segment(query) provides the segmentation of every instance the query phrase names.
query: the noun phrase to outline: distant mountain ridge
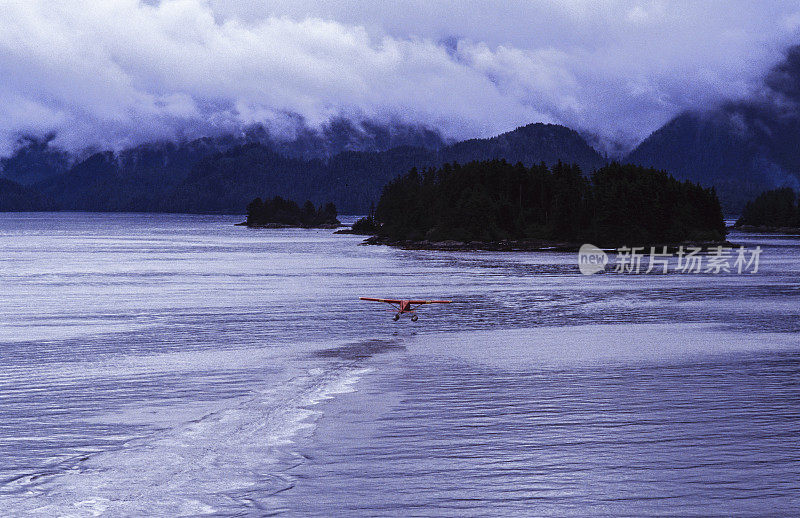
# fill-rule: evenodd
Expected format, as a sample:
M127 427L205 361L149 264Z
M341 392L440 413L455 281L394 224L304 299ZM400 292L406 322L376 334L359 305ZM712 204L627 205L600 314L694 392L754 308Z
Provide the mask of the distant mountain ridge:
M786 58L765 77L763 92L757 98L727 103L720 107L706 112L685 112L674 118L647 138L625 157L626 161L666 170L677 178L715 187L725 210L730 213L739 213L746 203L764 191L782 187L800 188L800 46L787 50Z
M738 213L748 201L767 190L786 186L796 188L800 185L800 156L796 156L800 147L800 125L783 123L755 116L754 111L743 105L735 105L710 113L683 113L650 136L625 157L625 161L668 171L677 178L715 187L726 212ZM785 143L774 135L792 136L793 142Z
M586 172L604 165L605 161L578 133L562 126L535 123L488 139L474 139L447 145L439 135L425 128L364 126L358 127L342 123L324 128L322 132L298 134L292 141L277 141L264 129L257 129L243 136L198 139L187 143L157 143L143 145L117 153L107 152L96 153L62 171L52 168L39 175L42 179L29 183L32 189L49 199L61 210L192 212L241 212L254 196L270 197L278 195L297 200L309 199L318 204L334 201L341 212L365 212L378 198L384 184L412 168L436 167L446 162L464 162L499 158L531 165L543 162L551 166L560 160L577 164ZM19 167L4 167L4 176L29 179L37 176L19 173ZM18 157L31 154L27 149L4 162L12 166L22 163ZM50 157L40 143L33 143L41 156Z
M261 125L254 125L237 134L227 134L211 137L205 137L181 142L161 141L145 143L113 153L118 159L122 169L138 168L189 169L201 158L241 145L252 143L260 143L288 157L307 160L320 159L326 160L337 154L348 151L381 151L402 146L411 146L436 149L448 144L438 132L425 127L402 124L380 124L369 121L353 121L341 118L335 118L317 129L310 128L298 120L292 128L283 130L286 135ZM0 159L0 176L4 177L24 185L30 185L67 172L73 166L96 154L107 155L110 151L82 152L78 155L73 155L53 145L56 135L50 134L40 138L27 136L20 139L16 151L12 156Z
M543 162L551 166L560 160L577 164L585 171L591 171L603 165L606 161L574 131L564 127L537 123L488 139L474 139L435 149L405 146L374 152L342 152L325 161L318 160L306 161L288 157L260 144L241 146L203 160L177 189L175 195L167 205L182 212L225 211L234 210L255 195L269 196L278 195L293 199L310 199L316 203L334 202L342 213L364 212L378 199L384 184L415 167L421 169L453 162L465 163L476 160L503 159L513 163L521 162L529 166Z

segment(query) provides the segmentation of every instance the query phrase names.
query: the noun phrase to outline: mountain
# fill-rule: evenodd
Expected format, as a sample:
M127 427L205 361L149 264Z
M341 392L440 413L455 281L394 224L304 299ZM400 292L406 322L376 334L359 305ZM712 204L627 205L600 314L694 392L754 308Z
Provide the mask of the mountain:
M376 201L387 182L414 167L423 168L439 166L444 163L502 158L530 166L543 162L551 166L560 160L577 164L586 172L604 165L604 159L575 132L565 127L545 124L531 124L489 139L474 139L445 146L439 135L428 130L398 126L384 127L341 123L324 126L320 131L297 133L291 141L278 141L263 128L255 128L244 135L202 139L180 144L172 143L147 144L119 152L96 153L78 162L65 172L47 177L34 185L38 191L55 200L59 209L95 211L232 212L239 212L256 196L270 198L277 195L301 201L309 199L318 204L333 201L341 212L364 212ZM404 144L385 149L370 149L397 143Z
M727 103L718 108L704 112L686 112L679 115L648 137L626 157L625 161L666 170L677 178L715 187L726 212L739 213L747 202L763 191L783 187L800 188L800 47L794 47L787 52L786 58L765 77L763 92L756 98Z
M116 153L109 151L94 154L76 164L66 172L56 176L52 176L34 185L37 190L54 200L60 210L103 211L161 211L164 194L174 189L186 179L194 167L203 159L240 145L242 141L229 135L224 137L199 139L186 143L155 143L142 145Z
M0 176L26 186L66 172L73 163L73 158L66 152L55 147L50 144L56 136L51 134L42 139L31 137L23 137L18 143L18 150L10 157L0 159Z
M797 156L800 142L800 125L787 123L777 118L763 117L761 112L744 105L732 105L724 109L709 113L684 113L672 120L645 140L624 159L629 162L665 170L677 178L715 187L725 211L729 213L739 213L746 202L766 190L787 186L796 188L800 183L800 161Z
M437 132L421 127L398 124L380 125L368 121L354 122L342 119L335 119L318 129L311 129L299 121L289 130L291 137L271 133L263 126L253 126L240 134L198 139L182 143L166 142L147 143L115 153L107 151L92 154L81 161L52 145L54 135L42 140L24 139L14 154L0 163L3 168L0 176L31 186L44 195L53 199L61 210L114 211L186 211L201 212L234 210L232 204L220 201L227 196L218 190L202 193L202 181L194 185L189 175L203 160L216 155L223 161L225 152L238 147L245 153L255 147L262 147L264 153L291 159L285 163L272 159L280 171L292 171L303 177L316 160L328 160L342 152L379 151L403 144L434 148L443 146L444 142ZM241 191L242 185L228 185L226 190ZM285 178L281 181L287 185L303 179ZM197 170L209 173L207 164Z
M255 196L270 197L278 195L296 200L309 199L318 204L333 201L342 213L364 213L379 197L384 184L413 168L428 168L454 162L466 163L478 160L505 159L512 163L521 162L527 166L537 165L543 162L551 166L561 161L578 164L584 172L589 172L604 165L604 159L575 132L562 126L542 124L531 124L489 139L473 139L437 149L403 146L379 152L342 152L325 161L317 160L303 161L286 157L262 144L252 143L203 160L179 188L164 209L192 212L215 211L237 211Z
M440 163L454 162L465 163L476 160L504 159L511 163L521 162L527 166L536 165L544 161L550 167L559 161L578 164L584 173L588 173L605 165L607 161L575 131L560 125L536 123L527 125L489 139L473 139L460 142L442 149L438 159Z
M310 128L299 120L290 131L291 136L273 132L261 125L251 128L245 132L243 143L256 142L263 144L288 157L307 160L318 159L326 160L340 153L351 151L371 152L388 150L397 147L409 146L430 149L437 149L447 144L438 132L422 126L396 123L382 124L367 120L363 121L354 121L337 116L317 129Z

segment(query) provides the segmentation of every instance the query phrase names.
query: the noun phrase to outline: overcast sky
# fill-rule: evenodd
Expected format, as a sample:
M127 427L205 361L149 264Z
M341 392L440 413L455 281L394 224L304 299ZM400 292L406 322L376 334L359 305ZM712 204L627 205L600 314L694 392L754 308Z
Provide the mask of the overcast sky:
M299 114L313 126L337 115L426 124L453 138L489 136L535 121L559 123L599 136L604 143L635 144L681 110L711 107L723 100L745 97L759 89L763 73L780 60L787 45L800 42L800 4L794 1L710 0L680 1L515 0L405 1L357 0L310 1L176 0L140 2L136 0L5 0L0 3L0 153L9 153L20 134L58 133L57 143L74 150L88 146L117 148L153 139L185 138L225 131L258 122L285 129L286 113Z

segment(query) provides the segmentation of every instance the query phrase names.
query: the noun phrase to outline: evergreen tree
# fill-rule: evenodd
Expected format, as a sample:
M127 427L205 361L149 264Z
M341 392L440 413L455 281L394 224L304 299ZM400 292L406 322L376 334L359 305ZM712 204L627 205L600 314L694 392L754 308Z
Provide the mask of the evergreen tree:
M277 196L271 200L264 201L260 198L256 198L247 205L247 218L246 225L251 226L261 226L280 225L310 228L324 226L339 226L335 204L330 203L317 209L311 201L306 201L301 209L294 201Z
M782 188L764 192L754 200L747 203L740 218L736 223L736 226L745 225L776 227L800 227L800 201L797 194L790 188Z

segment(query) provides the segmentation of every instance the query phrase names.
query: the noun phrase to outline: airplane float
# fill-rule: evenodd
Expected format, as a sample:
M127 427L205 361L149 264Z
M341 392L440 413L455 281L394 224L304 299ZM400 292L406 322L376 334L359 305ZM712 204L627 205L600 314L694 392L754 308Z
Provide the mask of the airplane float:
M395 321L399 320L400 316L405 313L411 313L411 321L416 322L418 318L416 311L421 305L432 304L448 304L453 301L447 300L407 300L360 297L360 300L386 303L395 308L389 311L396 311L393 320Z

